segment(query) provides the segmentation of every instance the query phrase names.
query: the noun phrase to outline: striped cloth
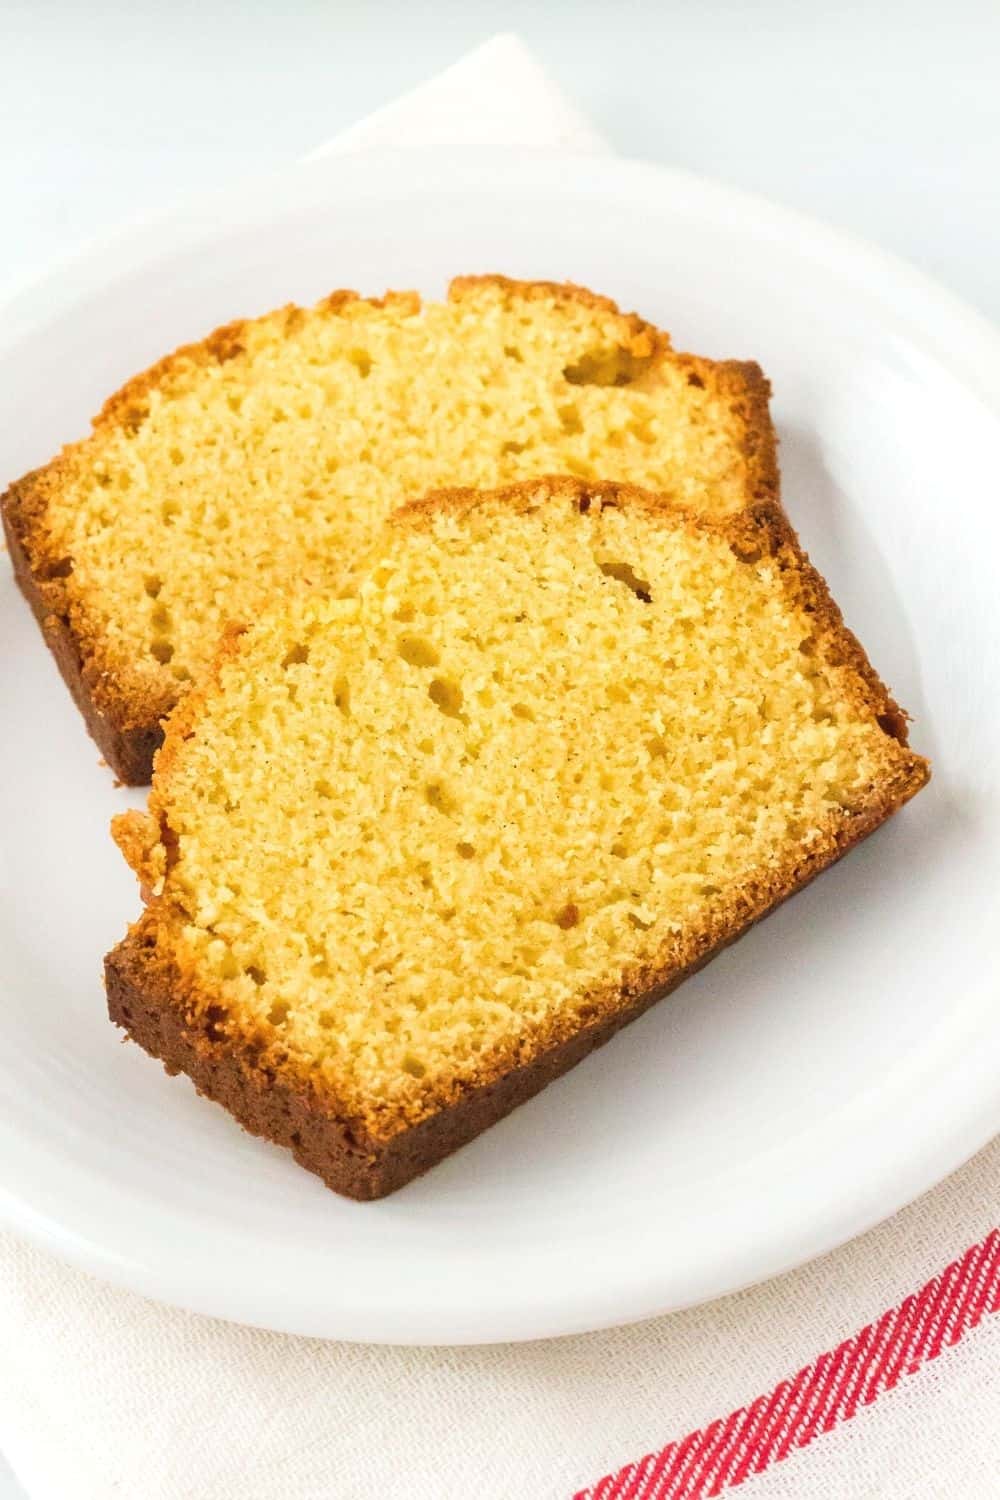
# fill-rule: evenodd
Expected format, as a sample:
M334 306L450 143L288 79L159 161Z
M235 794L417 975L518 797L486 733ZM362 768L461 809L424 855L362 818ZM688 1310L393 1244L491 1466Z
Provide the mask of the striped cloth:
M180 1312L101 1284L10 1236L0 1235L0 1442L31 1500L472 1500L678 1500L738 1490L748 1500L981 1500L1000 1497L1000 1317L996 1317L998 1235L987 1231L1000 1206L999 1139L958 1174L881 1227L803 1269L720 1301L634 1326L535 1344L456 1349L368 1347L288 1337ZM941 1247L954 1242L974 1247L947 1266Z
M750 1403L579 1491L573 1500L701 1500L739 1486L850 1419L909 1376L915 1375L980 1324L986 1314L1000 1312L1000 1228L994 1230L941 1273L862 1330ZM992 1419L1000 1422L1000 1401L992 1408ZM996 1493L1000 1493L1000 1473L996 1474Z

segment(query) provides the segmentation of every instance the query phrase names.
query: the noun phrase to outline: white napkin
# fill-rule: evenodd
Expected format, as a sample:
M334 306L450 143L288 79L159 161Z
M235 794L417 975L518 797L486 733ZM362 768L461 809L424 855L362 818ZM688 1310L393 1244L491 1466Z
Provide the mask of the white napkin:
M0 1445L32 1500L378 1500L397 1495L412 1500L566 1500L576 1489L754 1398L908 1294L986 1233L1000 1206L1000 1141L940 1188L881 1228L800 1272L713 1305L627 1329L539 1344L451 1350L398 1349L326 1343L242 1328L171 1309L101 1284L8 1235L0 1235ZM852 1500L856 1497L990 1496L1000 1494L1000 1318L993 1317L940 1359L847 1424L744 1486L749 1500ZM498 36L430 83L354 127L321 151L389 144L498 144L608 148L549 81L520 41Z
M610 152L609 146L573 104L557 90L533 55L515 34L500 34L469 53L445 71L372 114L310 153L310 158L374 147L429 147L446 145L569 148L576 152Z

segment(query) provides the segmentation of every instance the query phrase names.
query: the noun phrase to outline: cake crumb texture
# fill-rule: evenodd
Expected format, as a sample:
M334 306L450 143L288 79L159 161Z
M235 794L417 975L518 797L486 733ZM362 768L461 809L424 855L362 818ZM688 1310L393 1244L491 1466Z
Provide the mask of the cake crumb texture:
M372 1192L399 1184L377 1174L387 1151L403 1152L411 1176L449 1148L448 1113L579 1054L704 960L871 830L925 783L928 765L906 746L906 724L775 507L709 520L630 486L555 479L494 492L446 491L399 511L348 593L297 592L245 630L231 631L212 672L171 716L147 812L123 815L114 833L147 890L147 911L110 966L147 974L156 1013L185 1038L168 1057L255 1128L283 1137L232 1100L262 1073L340 1135L315 1170L345 1190L343 1139L370 1164ZM439 1119L438 1145L406 1154L406 1139L431 1139ZM211 1081L222 1057L230 1070L225 1088Z
M234 323L165 359L110 398L88 438L13 486L2 500L6 527L23 564L18 573L95 735L114 767L132 782L147 774L158 724L210 658L228 620L252 620L274 595L308 584L338 587L368 551L384 518L401 503L442 485L492 486L548 473L632 480L700 513L723 516L778 494L767 384L757 366L675 354L665 333L584 289L487 277L458 279L444 303L424 302L414 293L392 293L376 301L338 292L311 309L290 306L256 320ZM147 737L128 754L115 732Z

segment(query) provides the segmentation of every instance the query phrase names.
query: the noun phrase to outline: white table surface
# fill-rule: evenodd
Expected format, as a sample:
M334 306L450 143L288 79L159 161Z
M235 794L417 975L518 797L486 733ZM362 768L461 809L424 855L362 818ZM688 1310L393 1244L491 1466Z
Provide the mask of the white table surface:
M516 30L617 150L715 176L796 206L902 254L1000 321L1000 8L998 1L838 0L836 4L805 0L583 0L427 0L170 0L0 0L0 287L108 226L175 197L290 161L449 63L497 30ZM0 1460L0 1500L22 1500L22 1493Z

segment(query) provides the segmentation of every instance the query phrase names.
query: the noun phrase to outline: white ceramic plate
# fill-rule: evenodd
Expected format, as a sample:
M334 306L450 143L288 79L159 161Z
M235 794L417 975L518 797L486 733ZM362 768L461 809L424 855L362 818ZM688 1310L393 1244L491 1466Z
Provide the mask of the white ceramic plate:
M492 270L588 283L671 328L679 347L759 359L774 382L787 508L881 672L914 715L913 743L935 761L933 784L896 820L615 1042L425 1178L378 1205L339 1200L282 1152L242 1134L229 1117L119 1038L105 1018L100 961L139 906L134 883L107 836L109 815L141 797L114 790L3 563L0 579L0 971L4 1007L0 1072L0 1211L15 1229L101 1276L192 1309L298 1332L370 1341L429 1342L522 1339L627 1321L714 1296L795 1265L868 1227L940 1179L1000 1129L1000 1025L996 973L1000 912L1000 682L998 673L1000 340L980 319L904 266L771 205L684 175L621 161L474 151L324 159L123 234L56 269L5 308L0 335L0 473L12 479L82 432L106 393L165 350L235 316L346 286L372 291L409 285L440 295L451 273Z

